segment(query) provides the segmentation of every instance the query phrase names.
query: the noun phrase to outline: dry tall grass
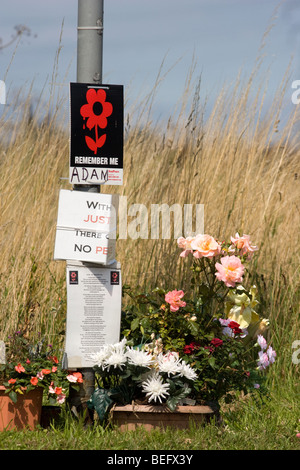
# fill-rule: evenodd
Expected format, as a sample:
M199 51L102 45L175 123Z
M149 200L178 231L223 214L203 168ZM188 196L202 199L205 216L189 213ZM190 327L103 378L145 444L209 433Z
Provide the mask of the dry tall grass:
M103 187L102 192L112 192L127 196L128 207L135 203L144 204L151 215L151 204L204 204L205 218L205 232L223 239L238 232L250 234L252 241L260 247L255 272L255 281L259 284L265 316L273 319L278 343L288 349L299 332L299 208L300 184L298 136L294 131L297 124L299 111L296 105L285 125L281 122L282 99L289 80L285 76L268 113L263 112L264 90L255 88L252 75L245 84L238 79L235 85L221 91L209 115L206 119L200 84L192 85L192 72L187 79L187 88L177 112L164 123L153 123L149 113L158 83L151 94L131 109L125 108L124 186ZM1 171L0 187L1 203L0 331L3 338L10 330L26 327L55 336L64 328L65 314L65 263L52 260L53 255L59 188L70 188L69 183L60 177L68 177L68 135L55 116L41 124L27 112L29 104L25 101L22 107L22 118L17 118L18 111L1 121L0 167ZM117 241L117 259L121 262L123 281L132 285L149 285L164 284L171 288L184 287L188 276L187 262L179 259L176 240L129 239ZM133 122L144 122L142 127Z

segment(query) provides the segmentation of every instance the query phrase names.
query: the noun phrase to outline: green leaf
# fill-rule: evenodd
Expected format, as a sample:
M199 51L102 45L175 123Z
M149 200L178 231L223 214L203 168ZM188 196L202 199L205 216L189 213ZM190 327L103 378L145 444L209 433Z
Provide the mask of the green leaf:
M170 396L172 397L169 397L166 403L168 407L171 411L175 411L176 408L179 400L179 398L175 396Z
M130 336L129 335L131 331L130 329L124 329L122 333L124 337Z
M188 324L188 326L192 335L196 336L198 334L199 328L198 324L194 322L190 321Z
M166 291L163 289L159 287L157 287L152 290L153 293L157 293L161 295L165 295Z
M18 402L17 401L17 395L15 391L11 390L9 394L9 396L14 403Z
M49 405L56 405L56 398L50 396L48 399Z
M210 357L208 360L209 365L214 369L215 367L215 359L214 357Z
M98 415L100 420L103 421L105 417L110 406L113 402L109 396L107 391L106 390L97 388L93 393L91 397L88 401L87 404L88 408L93 409L95 409Z
M131 330L133 331L137 329L139 325L139 318L135 318L131 323Z

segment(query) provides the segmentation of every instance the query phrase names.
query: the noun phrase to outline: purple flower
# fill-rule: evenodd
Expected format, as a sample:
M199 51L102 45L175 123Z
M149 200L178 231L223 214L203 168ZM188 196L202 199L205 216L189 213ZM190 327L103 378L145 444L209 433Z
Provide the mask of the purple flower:
M276 354L275 350L270 346L269 347L267 351L267 354L269 359L269 363L271 364L275 362Z
M267 353L262 351L261 350L258 354L259 357L258 362L258 368L261 370L266 369L269 365L269 358Z
M265 353L263 350L258 353L259 358L258 361L258 368L261 370L265 369L271 364L275 362L276 354L276 353L272 347L270 345L268 349Z
M260 346L262 350L265 350L267 347L267 343L265 339L262 335L258 335L257 338L257 342L259 346Z

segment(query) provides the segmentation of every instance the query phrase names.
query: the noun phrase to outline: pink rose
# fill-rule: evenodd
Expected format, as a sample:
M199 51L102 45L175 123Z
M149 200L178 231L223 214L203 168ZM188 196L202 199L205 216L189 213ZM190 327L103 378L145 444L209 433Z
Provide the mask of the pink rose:
M249 235L245 235L245 233L241 238L237 232L234 237L231 237L231 241L237 248L241 253L243 255L248 253L250 257L251 255L252 257L253 252L258 250L257 246L251 244L250 237Z
M233 255L231 256L226 256L221 259L221 263L216 263L216 267L217 271L215 274L218 280L224 282L227 287L234 287L236 283L239 283L243 281L244 267L239 258Z
M181 307L185 307L187 303L181 300L184 295L184 293L182 290L178 291L176 290L175 290L168 292L165 296L165 301L170 304L170 310L173 312L177 311Z
M180 255L181 257L185 257L189 255L193 251L191 247L191 243L194 239L194 237L189 237L185 238L183 237L179 237L177 241L178 246L183 249L183 250Z
M205 257L210 258L212 258L217 255L221 252L221 246L212 236L203 234L200 234L195 237L195 239L191 242L191 246L194 251L194 257L199 258Z

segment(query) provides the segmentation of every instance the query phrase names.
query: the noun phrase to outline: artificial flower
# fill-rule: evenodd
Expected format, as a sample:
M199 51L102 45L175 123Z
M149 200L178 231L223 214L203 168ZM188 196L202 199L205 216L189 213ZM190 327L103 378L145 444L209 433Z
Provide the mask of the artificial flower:
M181 362L179 374L182 377L184 377L189 380L195 380L199 377L198 376L194 369L184 361L182 360Z
M178 311L180 307L185 307L187 303L181 300L184 295L184 293L182 290L178 291L176 290L172 290L174 291L169 291L165 296L165 301L170 304L170 309L173 313L174 312Z
M189 255L189 254L193 252L193 250L191 246L191 244L194 239L194 237L189 237L185 238L183 237L179 237L177 241L178 246L183 249L183 250L180 255L180 257L185 257Z
M118 368L121 369L125 366L127 358L125 353L123 352L113 351L109 357L106 360L104 364L104 367L109 371L112 366L115 370L116 369Z
M258 335L257 338L257 344L262 348L260 349L265 350L267 347L267 342L265 338L261 335Z
M146 351L141 350L132 348L129 348L126 353L127 358L129 363L134 365L137 366L149 368L154 362L153 356Z
M234 334L236 335L242 333L242 331L239 324L238 323L234 321L231 321L228 323L228 327L232 329Z
M270 346L269 346L267 350L267 354L269 359L269 363L271 364L275 362L275 359L277 355L274 349Z
M250 236L248 235L242 234L244 235L240 237L238 232L237 234L236 232L235 237L231 237L231 241L236 248L240 251L241 255L243 255L248 254L248 258L252 256L253 252L258 250L258 247L252 244L250 240Z
M204 257L208 258L212 258L217 255L221 253L221 246L212 236L204 234L198 234L191 243L191 246L194 251L193 256L196 258L200 258Z
M218 347L222 345L223 344L223 340L222 340L218 338L214 338L211 340L211 344L215 347Z
M166 398L169 394L168 389L169 391L169 384L165 383L163 383L163 379L157 374L152 374L147 380L142 383L142 389L148 398L149 402L154 401L155 403L158 399L160 403L162 403L162 399Z
M258 361L258 369L261 370L262 370L268 367L270 363L269 360L269 358L266 352L262 351L261 350L258 354L259 357L257 363Z
M216 267L217 271L215 274L218 280L224 282L227 287L235 287L236 283L240 283L243 281L244 267L242 264L240 259L233 255L231 256L226 256L220 259L221 263L216 263Z
M181 366L178 354L173 354L168 353L170 354L159 354L157 358L157 362L158 370L163 373L167 373L168 376L173 375L180 372L181 368Z
M110 345L106 345L102 347L101 350L95 353L91 354L91 360L99 367L103 366L106 360L109 356L112 350L112 346Z
M200 344L195 342L191 342L190 344L184 346L183 350L184 354L190 355L191 354L198 349L199 349L200 345Z
M249 335L253 338L256 338L259 334L263 335L266 331L269 326L270 322L268 319L264 318L265 319L260 320L253 324L250 324L248 328Z
M230 290L226 297L225 304L225 312L227 317L235 321L239 324L242 329L247 328L250 324L255 323L259 321L259 316L254 309L258 302L255 297L256 297L256 286L252 286L250 290L250 298L247 294L243 286L239 285L236 289Z

